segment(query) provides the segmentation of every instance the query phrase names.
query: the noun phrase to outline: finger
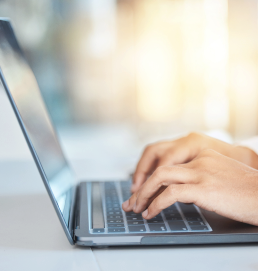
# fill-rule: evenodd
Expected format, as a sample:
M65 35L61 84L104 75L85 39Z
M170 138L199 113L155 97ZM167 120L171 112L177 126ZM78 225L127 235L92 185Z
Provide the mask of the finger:
M145 182L148 177L153 171L155 169L157 158L158 160L158 145L154 145L146 148L140 160L137 165L133 178L133 184L131 190L133 193L137 191L141 185Z
M122 207L124 211L128 212L133 211L133 206L134 208L136 200L138 195L138 194L137 192L135 193L126 201L122 204ZM156 197L161 193L163 192L166 187L162 187L152 196L153 197L149 199L149 201L148 206L152 201L155 197Z
M156 197L148 207L142 214L143 218L147 219L151 219L152 218L158 214L163 210L178 201L180 202L187 203L193 203L196 201L198 193L197 189L197 185L189 184L178 184L174 185L174 184L169 186L165 189L163 193Z
M191 168L186 167L188 166L179 165L181 166L163 167L159 167L153 174L145 183L138 192L137 198L133 208L133 212L139 213L146 209L146 207L149 201L157 192L162 186L168 186L172 184L178 184L197 183L198 179L196 172Z
M150 173L139 172L134 174L133 183L132 182L131 192L133 193L137 192L142 185L147 179L148 177L151 173ZM152 172L153 171L155 167L153 165L153 170L151 169L150 171Z
M157 168L161 166L170 166L174 165L173 161L174 155L174 153L170 153L164 156L159 160L157 164Z
M132 210L137 198L137 193L134 193L131 197L122 204L122 207L125 212L129 212L132 211Z
M162 166L169 166L186 163L190 161L194 158L191 152L191 148L184 143L180 144L178 143L177 147L172 148L174 149L169 149L169 152L161 158L158 162L157 167ZM184 146L181 145L184 144Z

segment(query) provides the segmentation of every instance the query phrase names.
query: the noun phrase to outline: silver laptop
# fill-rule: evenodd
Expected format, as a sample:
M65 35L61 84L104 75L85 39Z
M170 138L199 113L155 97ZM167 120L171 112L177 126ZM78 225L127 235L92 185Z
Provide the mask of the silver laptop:
M0 19L0 78L14 111L37 167L53 205L67 237L70 243L85 246L151 245L180 244L234 243L258 241L258 227L240 223L200 209L196 205L176 203L163 211L155 217L149 220L143 219L141 215L132 212L126 213L121 208L121 203L130 197L130 180L126 180L91 182L77 182L74 175L65 158L46 107L41 96L40 91L33 73L25 59L14 33L9 19Z

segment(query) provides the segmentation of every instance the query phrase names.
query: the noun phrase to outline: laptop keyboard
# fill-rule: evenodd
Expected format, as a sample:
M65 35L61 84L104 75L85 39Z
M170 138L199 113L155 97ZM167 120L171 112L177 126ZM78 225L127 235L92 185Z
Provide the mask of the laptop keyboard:
M131 182L109 182L103 183L104 202L103 206L105 225L106 225L104 233L126 233L161 232L207 232L212 230L200 211L199 208L192 204L176 203L162 211L161 213L149 220L143 219L142 215L131 212L124 212L121 207L121 204L131 196L130 190Z

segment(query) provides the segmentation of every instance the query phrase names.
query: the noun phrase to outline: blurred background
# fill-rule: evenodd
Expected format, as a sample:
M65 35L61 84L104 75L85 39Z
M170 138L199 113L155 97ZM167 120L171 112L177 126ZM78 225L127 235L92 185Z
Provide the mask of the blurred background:
M11 17L18 39L34 72L52 118L57 127L67 155L73 159L102 159L106 164L111 154L117 158L128 157L128 164L135 160L146 143L157 140L171 138L190 131L202 131L229 142L234 142L256 135L258 131L258 0L252 0L36 0L0 0L0 17ZM0 150L7 157L12 157L12 152L18 157L23 157L23 152L19 155L18 149L22 149L17 136L14 140L8 135L20 133L18 128L11 129L11 121L6 119L9 105L2 93L0 97L1 129L2 137L12 148Z

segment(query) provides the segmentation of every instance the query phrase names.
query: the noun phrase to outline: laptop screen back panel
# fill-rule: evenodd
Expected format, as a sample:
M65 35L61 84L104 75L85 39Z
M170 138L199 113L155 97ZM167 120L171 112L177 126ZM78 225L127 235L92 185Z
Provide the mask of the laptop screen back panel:
M71 213L73 206L75 191L75 178L68 165L64 156L44 102L41 95L40 91L33 73L25 59L21 49L17 41L11 25L9 21L5 19L0 20L0 65L1 69L0 74L1 80L12 106L31 152L43 180L52 202L70 243L73 244L71 219Z

